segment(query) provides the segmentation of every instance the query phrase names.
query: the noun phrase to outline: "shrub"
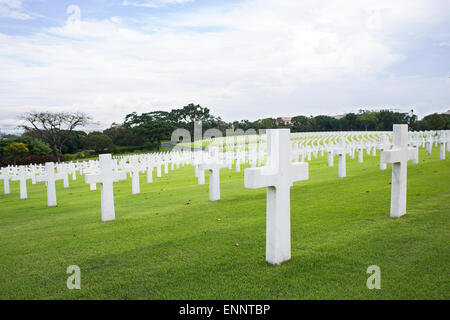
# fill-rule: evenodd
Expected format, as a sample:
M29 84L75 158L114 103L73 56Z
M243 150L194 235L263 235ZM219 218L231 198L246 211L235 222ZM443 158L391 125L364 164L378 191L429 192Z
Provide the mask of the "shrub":
M14 142L4 147L4 153L13 157L22 156L26 155L29 151L29 150L25 144L21 142Z
M42 164L46 162L57 162L56 156L52 155L28 155L30 156L22 157L18 157L3 159L0 160L0 166L17 165L41 164Z

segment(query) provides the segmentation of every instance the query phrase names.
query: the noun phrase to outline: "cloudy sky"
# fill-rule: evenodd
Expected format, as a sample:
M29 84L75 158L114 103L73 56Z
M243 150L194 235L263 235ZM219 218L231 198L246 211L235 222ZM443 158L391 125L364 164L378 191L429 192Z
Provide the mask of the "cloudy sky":
M15 129L18 115L29 110L51 110L84 111L94 117L104 129L114 122L121 122L126 114L134 111L138 113L180 107L192 102L209 107L213 113L228 121L242 119L254 120L264 117L328 114L332 115L361 109L390 107L405 110L413 109L420 116L450 109L450 0L237 0L16 0L0 0L0 131L7 132Z

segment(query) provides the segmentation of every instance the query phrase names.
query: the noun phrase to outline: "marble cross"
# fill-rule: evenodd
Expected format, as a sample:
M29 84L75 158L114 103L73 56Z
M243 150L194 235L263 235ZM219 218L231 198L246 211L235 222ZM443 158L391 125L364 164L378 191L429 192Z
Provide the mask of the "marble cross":
M209 159L206 163L200 164L199 169L199 185L200 183L200 178L203 173L203 183L204 181L204 171L207 170L209 171L209 201L215 201L220 200L220 169L229 167L226 163L216 159Z
M27 185L26 181L29 179L31 179L31 177L27 170L25 166L20 166L19 168L19 172L17 176L13 176L11 180L14 181L20 181L20 199L27 199Z
M161 177L162 175L161 169L162 163L161 161L158 161L156 165L157 171L157 177Z
M386 167L386 162L384 162L383 157L383 151L391 149L390 148L390 143L387 141L386 136L383 135L381 138L379 146L380 152L380 170L386 170L387 166Z
M153 181L153 171L154 165L149 161L147 164L147 183L152 183Z
M334 165L334 150L330 147L326 150L327 154L328 166L331 167L335 166Z
M137 160L138 159L134 159L129 170L130 172L132 183L132 194L139 194L140 192L140 175L141 167Z
M60 164L57 169L58 174L60 174L63 178L63 184L64 188L68 188L69 186L69 180L67 168L65 164Z
M407 186L407 161L412 160L419 156L416 148L408 148L408 125L404 124L397 124L393 126L393 145L391 150L382 151L383 162L392 164L391 200L390 217L399 217L406 214Z
M443 133L439 139L440 149L440 160L445 160L446 156L446 144L447 142L444 135Z
M9 181L11 178L11 176L8 168L3 168L1 172L0 179L2 179L4 182L4 194L10 194L10 185Z
M113 166L111 154L99 154L100 172L97 174L92 174L86 175L85 179L87 184L100 183L101 185L101 211L102 221L109 221L115 219L114 196L113 191L113 182L126 179L126 172L113 172Z
M363 154L364 148L362 145L357 147L358 153L358 163L363 163Z
M267 188L266 227L266 260L272 264L279 264L290 259L291 255L290 232L290 189L294 182L308 179L308 163L303 162L291 163L291 156L290 129L274 129L267 131L268 155L266 165L258 168L247 168L244 172L244 183L246 188L254 189L259 188Z
M338 167L339 167L338 172L338 178L342 178L346 176L346 157L347 151L343 137L342 139L341 137L338 147L334 148L334 154L338 155L339 156Z
M45 173L44 175L40 175L37 177L37 181L40 182L46 182L47 188L47 202L48 206L56 206L57 204L56 193L55 181L58 180L64 180L65 176L65 172L62 172L55 174L55 164L52 162L46 162L45 167Z

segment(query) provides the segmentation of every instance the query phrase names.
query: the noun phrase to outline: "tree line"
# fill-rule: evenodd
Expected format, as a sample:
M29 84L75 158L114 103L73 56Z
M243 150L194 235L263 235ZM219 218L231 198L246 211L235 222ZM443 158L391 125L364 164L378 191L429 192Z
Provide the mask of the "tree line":
M9 164L52 161L72 160L91 156L102 152L121 153L141 151L160 150L163 141L170 140L172 132L178 128L187 129L194 138L194 121L201 121L203 132L212 128L219 129L225 136L225 129L232 129L253 130L280 128L289 128L293 132L330 131L391 131L393 124L408 124L411 130L443 130L450 129L450 116L446 114L431 114L420 120L412 113L403 113L386 110L375 111L361 110L357 113L349 113L339 118L323 115L309 117L301 115L293 117L288 121L282 118L267 118L254 121L245 120L226 122L219 117L211 114L208 108L193 104L169 111L153 111L140 114L133 112L126 115L123 123L114 123L108 128L102 131L86 132L76 129L84 126L92 120L87 114L76 112L30 112L23 115L22 120L26 123L20 127L25 131L21 136L5 136L0 139L0 165Z

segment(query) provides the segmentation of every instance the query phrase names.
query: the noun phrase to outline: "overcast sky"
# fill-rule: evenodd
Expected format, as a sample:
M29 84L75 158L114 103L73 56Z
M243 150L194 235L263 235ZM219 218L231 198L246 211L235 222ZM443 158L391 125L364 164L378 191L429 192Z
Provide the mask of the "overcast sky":
M243 119L255 120L264 117L329 114L334 115L361 109L390 107L405 110L413 109L419 116L450 109L450 0L320 0L230 0L224 1L198 0L0 0L0 131L8 132L18 125L17 115L29 110L82 111L92 115L102 129L114 122L122 122L127 113L178 108L192 102L210 108L212 112L227 121Z

